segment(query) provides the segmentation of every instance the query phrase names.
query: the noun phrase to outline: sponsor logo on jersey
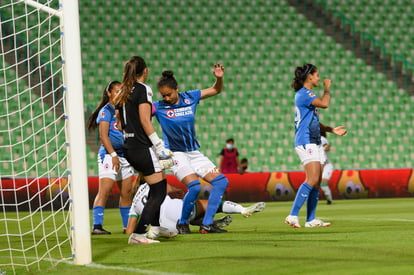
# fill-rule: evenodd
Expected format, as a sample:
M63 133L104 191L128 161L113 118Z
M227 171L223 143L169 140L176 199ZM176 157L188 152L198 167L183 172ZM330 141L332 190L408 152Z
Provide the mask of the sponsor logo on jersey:
M316 95L312 92L310 92L308 94L310 97L314 97Z
M184 99L184 101L186 104L190 104L190 101L188 99Z
M102 117L100 118L105 118L105 113L106 112L102 111L100 116Z
M113 122L113 129L115 130L119 130L118 125L117 127L117 122Z
M191 115L193 114L192 108L190 107L184 107L175 109L169 110L167 110L166 113L167 117L170 118L182 116Z

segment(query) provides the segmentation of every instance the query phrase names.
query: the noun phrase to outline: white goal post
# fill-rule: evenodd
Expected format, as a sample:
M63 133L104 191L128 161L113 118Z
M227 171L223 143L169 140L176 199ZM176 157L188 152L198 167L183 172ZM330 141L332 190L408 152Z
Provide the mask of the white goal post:
M85 129L79 22L78 0L2 0L0 4L0 180L0 273L17 273L23 269L33 271L42 269L45 263L55 265L60 262L72 259L74 264L85 265L92 262L91 251Z

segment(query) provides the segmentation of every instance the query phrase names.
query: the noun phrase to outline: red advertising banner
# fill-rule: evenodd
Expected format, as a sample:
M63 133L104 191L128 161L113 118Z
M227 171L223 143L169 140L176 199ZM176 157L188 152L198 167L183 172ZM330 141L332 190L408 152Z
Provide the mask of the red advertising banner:
M329 183L334 199L386 198L393 197L414 197L414 169L377 169L375 170L335 170ZM229 184L225 194L225 199L239 202L270 201L289 201L294 199L297 190L305 178L305 173L301 171L293 171L291 172L255 173L237 174L226 174ZM6 210L24 209L39 205L49 208L57 204L64 204L68 197L67 178L39 179L19 179L1 178L0 183L0 206L5 206ZM100 185L98 177L89 177L89 203L91 207ZM115 183L114 187L109 196L106 207L118 207L119 197L119 189ZM210 184L201 179L202 188L199 197L207 200L212 188ZM166 180L170 184L185 191L188 189L172 175L168 175Z

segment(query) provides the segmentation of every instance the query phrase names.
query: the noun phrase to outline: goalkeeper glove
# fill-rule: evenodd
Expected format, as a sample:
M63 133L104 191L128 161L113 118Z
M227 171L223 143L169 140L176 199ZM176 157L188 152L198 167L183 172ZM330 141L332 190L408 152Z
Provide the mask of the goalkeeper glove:
M156 131L149 136L149 138L154 146L155 150L156 153L159 159L167 159L173 156L173 152L170 150L164 147L164 142L160 139L158 137Z
M172 167L173 165L174 167L174 160L171 158L167 158L169 159L160 159L159 162L161 169L164 170Z

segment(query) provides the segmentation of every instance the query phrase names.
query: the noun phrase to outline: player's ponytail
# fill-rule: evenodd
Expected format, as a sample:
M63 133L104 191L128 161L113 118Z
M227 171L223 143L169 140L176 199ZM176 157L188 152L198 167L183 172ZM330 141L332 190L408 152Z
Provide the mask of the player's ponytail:
M162 73L162 77L159 80L157 86L159 88L165 86L166 86L172 89L177 89L178 85L177 81L176 80L172 71L168 70Z
M111 81L106 86L101 99L98 105L98 106L90 116L87 122L87 128L89 131L93 131L97 126L96 120L101 109L103 107L109 102L109 98L108 93L110 91L112 91L114 85L118 84L122 84L118 81Z
M120 91L117 95L114 100L115 105L123 105L128 101L130 93L135 84L137 77L143 76L142 75L146 66L144 59L138 56L132 56L126 63L124 69L124 73Z
M317 67L311 64L305 64L301 67L296 67L295 72L295 76L291 85L294 90L297 91L302 88L306 79L309 74L312 74L316 72L317 71Z

